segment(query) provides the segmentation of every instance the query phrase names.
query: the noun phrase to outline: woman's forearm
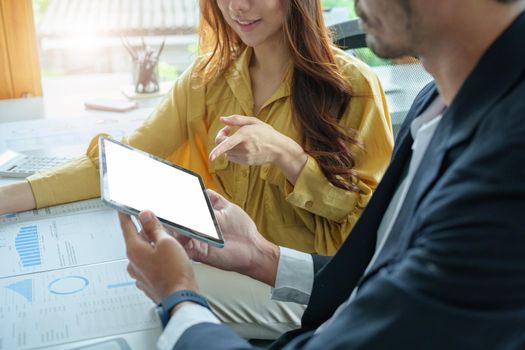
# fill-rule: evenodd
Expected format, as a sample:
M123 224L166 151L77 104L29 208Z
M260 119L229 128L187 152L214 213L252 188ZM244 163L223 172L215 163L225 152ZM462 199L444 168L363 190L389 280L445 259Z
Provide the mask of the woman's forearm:
M34 209L36 206L36 202L30 185L27 181L23 181L18 183L2 186L0 188L0 215L3 214L24 211Z

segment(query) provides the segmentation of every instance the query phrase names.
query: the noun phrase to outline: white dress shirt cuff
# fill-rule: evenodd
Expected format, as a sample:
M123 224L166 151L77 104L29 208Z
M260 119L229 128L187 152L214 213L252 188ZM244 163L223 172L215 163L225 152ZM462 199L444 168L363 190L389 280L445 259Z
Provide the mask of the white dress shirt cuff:
M306 253L301 252L283 247L280 247L280 256L275 286L272 290L272 299L279 301L292 302L305 305L308 303L313 285L314 275L313 261L311 255Z
M160 350L172 350L179 339L186 330L195 325L201 323L211 323L220 324L220 322L214 314L207 308L197 304L185 304L173 315L158 340L157 347Z

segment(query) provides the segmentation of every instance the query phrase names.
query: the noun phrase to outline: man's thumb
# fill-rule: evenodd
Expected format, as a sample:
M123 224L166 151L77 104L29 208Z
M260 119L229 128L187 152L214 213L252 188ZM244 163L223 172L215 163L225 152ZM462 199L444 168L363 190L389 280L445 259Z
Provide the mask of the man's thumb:
M156 243L159 239L165 235L168 236L168 235L161 223L153 213L153 212L147 210L140 212L139 217L140 222L144 232L147 236L149 240Z
M206 192L211 202L212 206L215 210L220 210L224 208L228 203L228 201L222 196L218 193L210 189L206 189Z

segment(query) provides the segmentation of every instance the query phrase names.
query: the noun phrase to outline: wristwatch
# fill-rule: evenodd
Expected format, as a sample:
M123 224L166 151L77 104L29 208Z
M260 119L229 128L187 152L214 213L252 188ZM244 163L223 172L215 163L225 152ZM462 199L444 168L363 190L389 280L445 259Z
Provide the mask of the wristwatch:
M195 292L190 290L180 290L173 293L165 298L158 304L157 309L163 328L165 328L170 320L171 314L172 309L177 305L183 302L188 301L194 302L211 310L206 298Z

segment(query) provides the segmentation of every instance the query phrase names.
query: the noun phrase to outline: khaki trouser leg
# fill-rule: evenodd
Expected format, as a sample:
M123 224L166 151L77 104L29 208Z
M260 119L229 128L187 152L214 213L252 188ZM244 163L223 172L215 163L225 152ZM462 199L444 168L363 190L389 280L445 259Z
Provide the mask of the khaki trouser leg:
M271 300L271 287L263 283L237 273L220 270L204 264L195 263L194 268L200 291L208 300L213 311L221 321L229 326L242 337L248 339L275 339L283 333L300 327L300 321L306 306L293 303L281 302Z

